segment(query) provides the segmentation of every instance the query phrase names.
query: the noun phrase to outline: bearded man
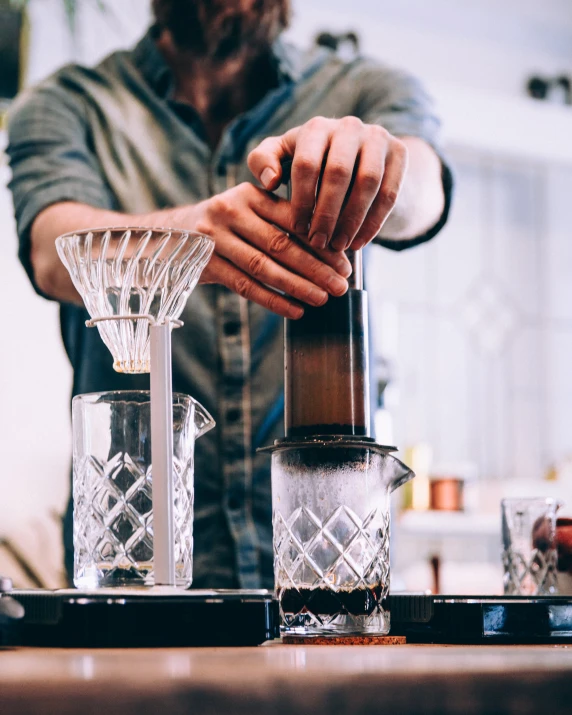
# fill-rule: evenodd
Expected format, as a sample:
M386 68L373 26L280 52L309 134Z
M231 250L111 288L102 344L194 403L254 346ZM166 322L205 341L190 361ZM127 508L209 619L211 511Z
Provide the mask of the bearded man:
M434 237L446 220L451 188L450 174L435 151L439 123L420 83L409 75L360 56L346 62L324 47L305 53L280 39L291 17L289 0L153 0L155 24L132 51L114 53L95 68L67 66L20 98L10 116L8 149L22 263L39 294L61 302L62 337L74 370L73 394L115 389L147 389L144 377L117 374L97 331L85 329L86 313L54 246L58 234L96 226L137 226L182 228L206 233L215 240L215 252L183 313L184 327L173 335L173 389L194 396L214 415L218 427L197 442L195 467L194 586L255 588L272 586L271 504L268 456L255 451L283 435L283 367L282 316L299 319L306 305L317 306L347 291L350 266L344 250L362 248L372 241L399 251ZM63 526L68 574L73 564L70 506ZM291 200L283 198L281 161L291 157Z

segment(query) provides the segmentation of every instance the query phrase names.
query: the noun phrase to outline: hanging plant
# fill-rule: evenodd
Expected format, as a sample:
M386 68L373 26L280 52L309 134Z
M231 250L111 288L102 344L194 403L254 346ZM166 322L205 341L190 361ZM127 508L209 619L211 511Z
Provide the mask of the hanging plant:
M24 33L24 18L22 13L5 0L0 0L0 129L2 125L2 115L3 111L13 97L15 97L20 87L23 68L22 38Z

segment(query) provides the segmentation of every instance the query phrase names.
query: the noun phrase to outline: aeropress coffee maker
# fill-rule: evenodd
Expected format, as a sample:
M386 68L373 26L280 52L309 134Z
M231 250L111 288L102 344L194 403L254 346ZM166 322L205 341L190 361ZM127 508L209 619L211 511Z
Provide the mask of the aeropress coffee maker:
M389 588L390 493L415 475L393 455L394 447L377 445L370 431L368 312L367 293L363 290L362 252L349 252L353 269L348 292L340 298L330 297L323 307L308 307L300 320L285 320L285 437L267 449L272 452L273 541L276 596L279 600L283 634L290 636L367 636L388 634L390 627L390 617L386 602Z

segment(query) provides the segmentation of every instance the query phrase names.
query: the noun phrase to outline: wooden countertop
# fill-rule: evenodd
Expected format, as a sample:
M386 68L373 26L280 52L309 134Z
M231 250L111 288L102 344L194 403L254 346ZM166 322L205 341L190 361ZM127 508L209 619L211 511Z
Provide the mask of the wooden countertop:
M368 715L375 713L454 715L548 713L556 715L572 713L572 646L505 647L501 646L309 646L269 644L258 648L230 649L82 650L29 649L0 649L0 714L7 715L34 713L66 715L77 712L83 715L176 714L211 715L223 713L241 715L310 713Z

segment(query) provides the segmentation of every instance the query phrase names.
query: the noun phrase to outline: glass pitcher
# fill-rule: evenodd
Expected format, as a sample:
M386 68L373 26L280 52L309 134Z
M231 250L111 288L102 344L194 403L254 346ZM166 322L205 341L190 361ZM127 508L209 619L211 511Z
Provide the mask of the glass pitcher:
M414 476L409 468L371 440L334 439L277 443L272 450L273 538L276 594L279 600L284 633L295 635L382 635L389 632L390 618L384 602L389 590L390 493Z
M72 404L73 436L74 565L74 584L79 588L89 589L114 586L153 586L153 523L151 455L151 405L149 391L116 391L75 396ZM192 581L194 481L194 441L215 426L212 417L197 401L186 395L175 393L173 397L173 465L175 573L177 586L188 587Z

